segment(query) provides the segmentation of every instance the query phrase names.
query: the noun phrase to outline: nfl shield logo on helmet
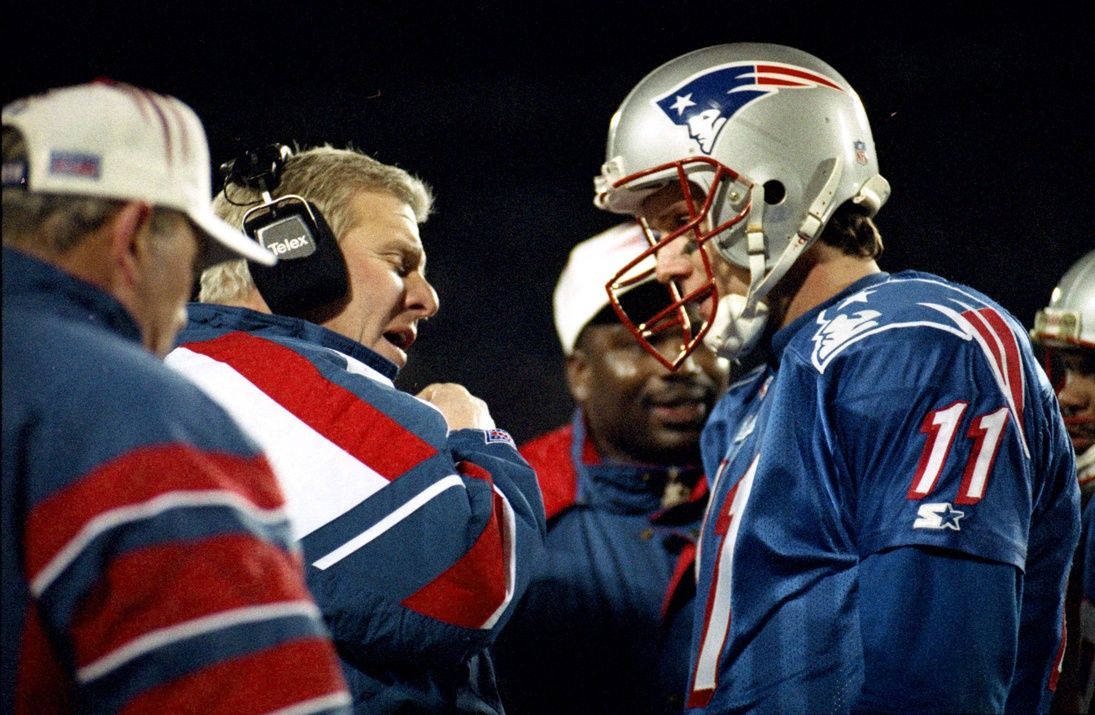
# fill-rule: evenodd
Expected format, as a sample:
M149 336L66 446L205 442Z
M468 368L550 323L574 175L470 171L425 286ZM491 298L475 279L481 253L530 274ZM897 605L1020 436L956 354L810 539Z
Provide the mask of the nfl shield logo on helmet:
M672 122L685 128L704 154L710 154L720 131L730 117L752 102L772 95L784 89L807 89L823 86L842 92L844 91L836 81L804 68L782 63L742 63L738 62L714 67L691 77L653 101Z

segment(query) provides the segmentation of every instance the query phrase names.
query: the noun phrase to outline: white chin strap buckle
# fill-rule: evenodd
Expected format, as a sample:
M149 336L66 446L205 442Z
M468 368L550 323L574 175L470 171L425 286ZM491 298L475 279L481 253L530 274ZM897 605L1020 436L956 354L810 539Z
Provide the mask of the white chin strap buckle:
M745 357L755 348L763 332L768 316L768 306L762 301L757 301L751 314L745 315L747 304L745 296L733 294L721 297L710 329L704 338L705 344L723 358L730 359Z

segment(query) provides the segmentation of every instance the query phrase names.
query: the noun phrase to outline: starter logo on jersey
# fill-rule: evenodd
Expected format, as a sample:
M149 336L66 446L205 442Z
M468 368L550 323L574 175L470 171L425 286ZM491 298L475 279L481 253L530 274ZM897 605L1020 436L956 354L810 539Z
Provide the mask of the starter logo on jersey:
M922 529L950 529L960 531L959 521L965 516L965 512L953 509L950 503L927 503L919 505L917 518L913 524L913 528Z
M692 76L665 94L652 100L673 123L685 127L689 135L700 147L704 154L710 154L717 136L728 119L753 101L773 95L784 89L810 89L824 86L840 92L844 91L836 81L801 67L780 63L737 62L718 66Z

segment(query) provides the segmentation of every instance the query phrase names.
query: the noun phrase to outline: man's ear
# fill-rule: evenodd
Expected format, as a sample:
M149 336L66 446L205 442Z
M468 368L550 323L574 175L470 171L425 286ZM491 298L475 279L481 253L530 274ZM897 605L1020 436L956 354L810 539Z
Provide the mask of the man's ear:
M127 285L133 285L137 280L140 267L139 255L148 248L145 243L148 225L151 219L152 209L149 204L142 202L127 202L112 219L108 226L111 258L120 279Z
M583 403L588 399L591 389L590 383L591 379L591 365L585 352L581 348L576 348L571 355L567 356L565 365L567 382L572 396L576 402Z

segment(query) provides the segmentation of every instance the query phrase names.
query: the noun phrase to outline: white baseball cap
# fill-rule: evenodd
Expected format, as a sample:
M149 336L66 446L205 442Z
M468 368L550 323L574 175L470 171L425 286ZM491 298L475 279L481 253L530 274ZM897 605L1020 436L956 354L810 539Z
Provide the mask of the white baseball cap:
M649 246L639 223L628 222L611 228L585 240L573 247L556 286L553 298L555 326L564 354L571 355L580 332L610 303L606 285L627 264ZM655 260L652 254L635 267L639 271L654 267ZM655 279L652 270L649 277L629 287L628 292Z
M277 262L273 254L215 215L212 210L211 167L205 130L193 109L177 99L123 83L98 81L91 83L54 89L15 101L3 108L2 124L19 130L27 145L27 165L2 167L4 188L19 183L35 193L68 194L119 200L136 200L182 212L210 239L204 266L242 257L267 266Z

